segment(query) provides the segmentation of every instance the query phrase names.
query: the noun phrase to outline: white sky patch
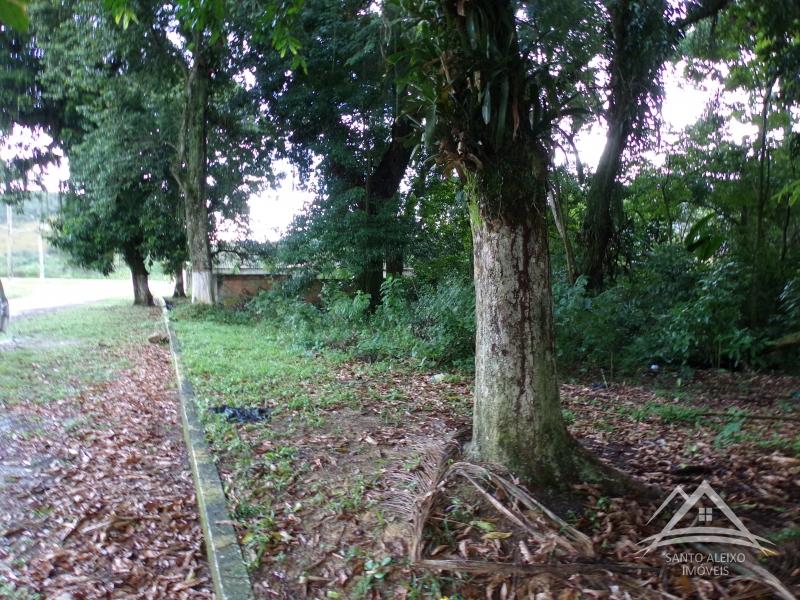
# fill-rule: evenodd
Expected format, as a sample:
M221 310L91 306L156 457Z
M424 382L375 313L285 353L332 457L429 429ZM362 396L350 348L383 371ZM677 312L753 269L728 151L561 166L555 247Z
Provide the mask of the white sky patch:
M308 182L301 182L297 172L287 160L280 160L273 167L276 173L282 173L284 176L275 188L266 188L259 194L251 197L249 201L250 215L250 224L254 239L258 241L276 241L285 233L295 216L301 213L305 205L313 200L314 196L313 192L305 188Z
M16 157L23 158L31 158L33 150L45 150L52 142L52 138L40 130L33 130L15 125L10 135L4 139L0 138L0 160L8 161ZM62 157L57 164L43 168L36 166L28 176L27 188L31 191L44 191L57 192L62 181L66 181L69 177L68 158ZM55 152L60 155L61 151L57 148Z
M662 165L665 161L669 144L677 141L680 132L700 119L703 115L709 103L718 96L723 100L723 108L733 103L748 104L749 100L748 94L741 90L732 91L724 89L723 83L708 78L699 84L684 78L683 73L686 65L683 60L675 64L666 64L664 76L664 89L665 93L662 103L662 115L664 126L661 133L662 139L659 149L644 153L644 157L653 164ZM595 122L576 137L576 143L582 162L593 170L596 169L606 141L606 126L599 122ZM756 136L759 128L754 123L742 123L728 114L726 128L730 139L738 142ZM570 163L574 157L569 157Z

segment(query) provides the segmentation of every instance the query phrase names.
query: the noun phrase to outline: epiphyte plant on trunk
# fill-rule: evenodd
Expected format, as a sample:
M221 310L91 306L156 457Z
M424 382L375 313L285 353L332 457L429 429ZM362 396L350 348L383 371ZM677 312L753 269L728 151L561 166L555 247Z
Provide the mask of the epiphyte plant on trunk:
M471 216L474 250L477 325L475 390L472 449L480 459L503 465L543 490L564 488L581 479L612 483L614 478L569 435L561 413L556 373L547 223L548 177L560 125L587 113L585 104L596 72L590 63L599 50L604 15L601 4L574 0L560 3L472 0L425 1L399 3L407 13L416 17L415 27L406 29L414 43L395 61L407 76L408 90L427 108L426 141L435 148L446 173L455 171L462 181Z

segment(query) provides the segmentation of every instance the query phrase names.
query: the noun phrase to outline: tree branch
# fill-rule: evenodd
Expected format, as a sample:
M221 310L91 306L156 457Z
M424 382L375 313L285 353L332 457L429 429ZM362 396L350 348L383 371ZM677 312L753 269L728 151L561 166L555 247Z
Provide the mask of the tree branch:
M704 19L715 16L730 4L732 0L704 0L700 4L692 6L687 12L687 16L675 23L678 29L682 30Z

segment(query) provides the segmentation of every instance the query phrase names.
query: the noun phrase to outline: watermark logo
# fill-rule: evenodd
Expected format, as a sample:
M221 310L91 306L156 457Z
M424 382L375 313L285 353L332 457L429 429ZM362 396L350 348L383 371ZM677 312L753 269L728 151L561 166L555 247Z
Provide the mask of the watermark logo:
M691 495L687 494L681 485L677 486L650 519L649 523L665 510L676 497L682 497L684 502L668 523L658 534L648 537L641 541L640 545L648 544L643 551L643 555L657 548L676 544L697 543L714 543L744 546L760 551L764 555L776 555L775 551L764 547L763 543L774 545L771 541L751 533L705 479ZM730 527L712 526L713 521L721 521L720 515L725 518ZM690 526L679 525L687 516L695 518ZM698 505L702 499L702 506Z

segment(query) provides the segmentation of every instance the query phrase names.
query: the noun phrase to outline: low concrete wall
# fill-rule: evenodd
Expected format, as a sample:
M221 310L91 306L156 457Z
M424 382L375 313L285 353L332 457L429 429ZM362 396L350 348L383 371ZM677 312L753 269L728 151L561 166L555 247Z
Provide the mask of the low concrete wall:
M170 323L168 311L162 300L158 299L169 339L180 399L181 418L188 457L194 481L199 515L205 543L206 554L216 600L253 600L254 596L243 556L228 508L227 501L213 456L206 439L205 432L198 413L194 391L182 367L178 338Z

